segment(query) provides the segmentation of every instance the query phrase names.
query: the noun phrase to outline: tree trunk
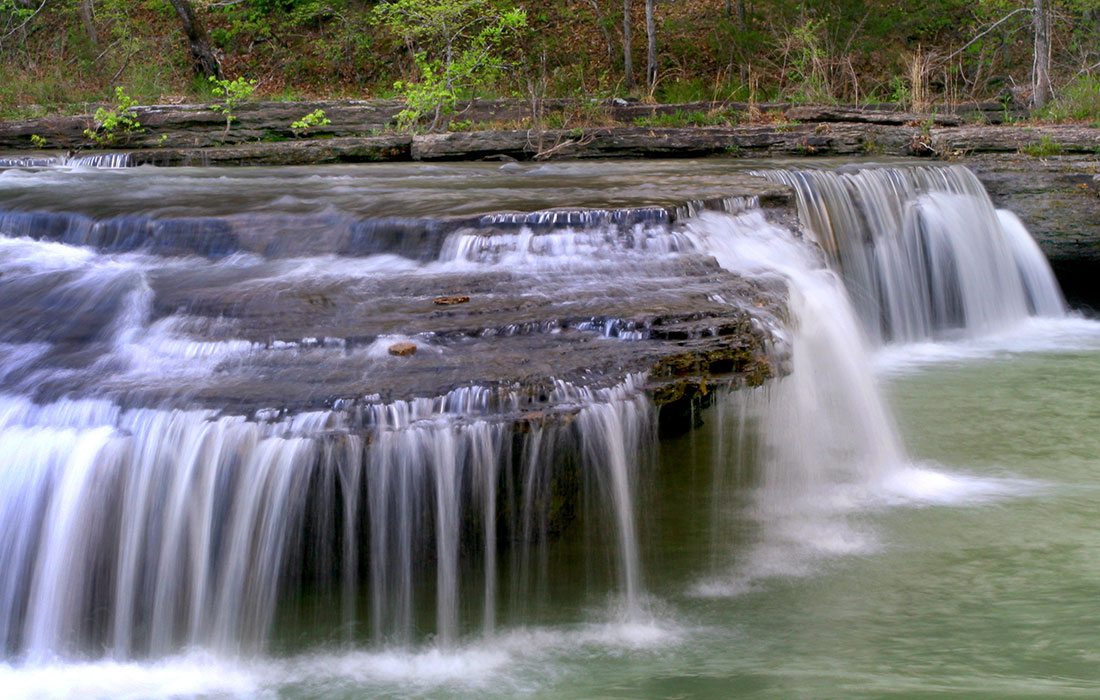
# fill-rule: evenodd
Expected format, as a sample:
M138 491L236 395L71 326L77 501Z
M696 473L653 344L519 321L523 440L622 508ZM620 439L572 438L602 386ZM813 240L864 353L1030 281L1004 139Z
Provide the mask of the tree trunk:
M79 7L80 16L90 43L94 47L98 47L98 36L94 21L94 9L93 4L94 0L81 0Z
M654 11L654 6L655 0L646 0L646 4L645 8L646 14L647 54L647 58L646 81L648 90L652 93L656 85L657 73L657 54L656 29Z
M624 0L623 19L623 55L624 77L625 87L628 92L633 90L634 86L632 51L632 30L631 23L632 17L631 0Z
M169 0L170 4L174 7L178 14L189 43L190 52L192 57L194 72L198 75L222 79L221 66L210 46L209 40L205 30L196 18L190 0Z
M1033 18L1034 36L1034 47L1032 107L1036 109L1044 107L1052 93L1050 78L1051 51L1050 34L1050 18L1047 0L1034 0L1034 14Z
M597 0L589 0L589 3L592 7L595 20L599 28L605 39L607 55L609 63L609 68L613 70L614 62L614 51L612 35L605 23L605 19L600 8Z

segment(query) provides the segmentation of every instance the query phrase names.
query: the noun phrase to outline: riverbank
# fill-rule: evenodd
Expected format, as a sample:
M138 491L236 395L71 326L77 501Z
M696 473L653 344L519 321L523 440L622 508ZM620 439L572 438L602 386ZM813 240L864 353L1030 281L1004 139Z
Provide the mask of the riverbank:
M177 165L198 164L321 164L333 162L467 160L497 157L537 160L564 158L737 156L849 156L876 155L956 158L981 153L1094 154L1100 149L1100 129L1073 125L1021 124L1022 114L995 102L961 105L951 114L910 112L891 104L819 107L781 103L699 103L652 105L614 101L547 100L533 112L529 104L516 100L477 101L463 106L451 123L451 132L407 135L393 129L403 104L394 100L346 101L258 102L238 106L227 129L225 117L203 104L144 106L131 110L141 129L128 135L99 132L100 148L132 152L135 164ZM91 114L0 123L0 151L93 151L97 145L86 133L98 127ZM306 129L294 129L291 124L319 109L330 123Z

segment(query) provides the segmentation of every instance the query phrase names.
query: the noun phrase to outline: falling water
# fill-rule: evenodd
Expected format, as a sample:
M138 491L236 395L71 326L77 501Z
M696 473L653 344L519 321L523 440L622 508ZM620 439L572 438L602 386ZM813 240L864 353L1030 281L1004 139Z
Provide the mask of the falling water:
M132 161L130 154L126 153L102 153L89 155L26 156L14 156L0 157L0 168L38 168L62 166L94 168L122 168L131 167Z
M313 572L312 586L331 587L347 628L355 625L360 550L365 551L374 635L381 639L410 642L417 627L417 597L435 588L435 635L446 644L460 634L460 549L476 546L462 540L471 523L481 522L476 547L484 564L484 632L491 632L496 608L497 551L507 539L529 539L532 547L545 545L546 527L564 526L549 509L554 499L584 499L568 492L572 468L595 480L597 501L606 503L618 544L621 590L629 606L637 602L640 579L632 493L651 418L639 376L618 387L595 391L559 382L552 393L561 418L548 417L525 434L514 433L514 417L527 400L474 387L442 397L299 415L275 421L218 415L211 411L121 410L104 401L65 401L41 406L12 396L0 402L0 444L8 458L0 500L0 524L8 534L0 558L5 575L0 593L0 634L7 648L34 660L104 648L120 659L199 645L233 652L265 647L280 603L302 573ZM514 439L535 457L516 466L511 458ZM435 560L435 586L423 585L425 557ZM501 503L524 503L512 513L498 514ZM573 467L560 459L570 451L578 457ZM538 446L553 441L553 451Z
M724 307L746 304L745 291L787 289L787 317L752 316L789 374L758 388L724 395L711 421L730 421L716 454L750 442L757 472L748 490L760 541L738 563L738 585L753 577L801 573L800 563L822 554L862 550L863 536L844 516L911 468L871 371L870 342L981 333L1027 316L1062 314L1062 299L1026 230L1009 212L996 212L969 172L956 168L873 168L852 173L772 173L795 186L807 232L788 231L751 200L735 200L718 212L687 208L676 222L664 209L584 210L437 220L406 218L358 219L338 213L202 217L11 211L0 214L0 291L17 302L0 311L0 452L7 460L0 477L0 642L10 657L32 666L53 660L160 658L199 647L223 658L340 645L409 650L429 640L437 651L500 638L554 604L553 580L585 574L588 592L612 590L630 622L640 620L646 580L642 489L658 420L642 374L619 374L615 382L551 379L558 358L535 341L563 334L587 334L586 367L599 362L609 343L640 345L657 331L615 315L622 298L640 295L658 309L693 296L682 275L728 276L749 285L704 298ZM499 360L487 346L522 340L509 353L535 365L542 382L472 384L437 378L459 352L487 366ZM457 284L493 295L509 284L505 320L489 319L476 329L432 325L450 314L430 299ZM419 381L451 382L442 390L364 395L396 370L388 351L395 333L408 333L421 349L401 366ZM585 535L581 565L556 558L554 542ZM332 376L354 388L320 407L312 402ZM364 340L338 330L362 328L364 308L380 318ZM719 488L711 509L729 510L732 490ZM553 303L557 316L528 316L529 307ZM284 390L294 406L267 407ZM586 311L596 295L607 313ZM716 527L715 547L730 547ZM304 305L276 305L302 296Z
M794 495L809 502L821 496L824 486L839 483L865 483L902 464L903 456L890 415L868 368L870 363L866 341L841 279L827 267L815 248L786 229L767 221L761 210L731 216L706 213L686 226L698 247L712 253L723 267L748 276L776 276L788 286L790 320L785 333L791 349L791 374L758 391L763 404L760 437L764 442L764 478L769 481L765 494L782 500L785 509Z
M1017 219L1007 212L997 212L974 173L961 166L940 167L869 167L851 171L763 171L759 174L795 188L800 217L842 273L865 327L875 340L905 342L936 338L984 335L1016 324L1030 315L1063 316L1066 307L1045 258Z

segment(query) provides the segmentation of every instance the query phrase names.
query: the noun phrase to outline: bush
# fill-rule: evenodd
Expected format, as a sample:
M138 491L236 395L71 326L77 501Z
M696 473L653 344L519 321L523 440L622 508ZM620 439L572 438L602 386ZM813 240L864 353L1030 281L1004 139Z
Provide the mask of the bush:
M323 109L318 109L303 116L302 118L291 123L291 128L295 135L298 136L308 133L310 130L318 127L330 125L331 121L326 115Z
M249 98L253 94L257 81L239 77L232 80L224 79L219 79L210 75L211 91L214 96L220 99L219 103L213 104L210 108L214 111L222 114L227 121L223 138L228 135L232 122L236 119L234 112L239 104Z
M122 87L118 85L115 89L115 106L109 109L102 107L98 108L94 114L95 126L84 130L84 136L92 140L96 145L103 146L115 143L119 139L145 131L133 110L137 103L134 99L130 97Z
M426 116L432 115L431 131L442 125L443 118L452 114L459 98L473 94L491 84L503 69L502 45L527 24L526 12L519 8L504 9L489 0L393 0L377 7L373 19L387 27L414 48L414 60L419 73L417 82L399 81L394 86L405 97L406 107L398 116L398 127L410 129Z
M1040 118L1056 121L1084 121L1100 123L1100 78L1089 75L1079 77L1060 91L1052 102L1039 113Z

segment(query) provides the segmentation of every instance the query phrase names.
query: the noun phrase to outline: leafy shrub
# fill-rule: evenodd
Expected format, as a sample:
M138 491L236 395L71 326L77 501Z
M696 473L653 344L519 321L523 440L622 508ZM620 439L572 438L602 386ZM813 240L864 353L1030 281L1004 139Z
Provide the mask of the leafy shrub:
M115 91L115 105L110 109L102 107L98 108L94 114L95 126L84 130L84 136L93 141L96 145L103 146L115 143L120 137L125 138L135 134L145 132L134 110L137 102L127 94L122 86L116 86Z
M497 78L505 66L502 49L505 43L527 25L526 11L520 8L502 9L489 0L393 0L378 6L373 13L375 21L384 25L414 48L413 58L419 74L417 81L397 81L394 86L405 97L406 107L398 116L398 127L411 128L426 116L432 115L431 130L441 126L443 118L453 113L458 100L485 88Z
M291 123L291 130L298 136L307 133L312 129L319 127L330 125L331 121L326 115L323 109L317 109L312 112L305 115L302 118Z
M254 91L257 81L238 77L232 80L226 79L218 79L214 76L210 76L211 93L221 101L210 106L212 110L221 114L225 117L226 121L224 136L228 136L231 125L236 118L234 113L240 103L250 98Z

